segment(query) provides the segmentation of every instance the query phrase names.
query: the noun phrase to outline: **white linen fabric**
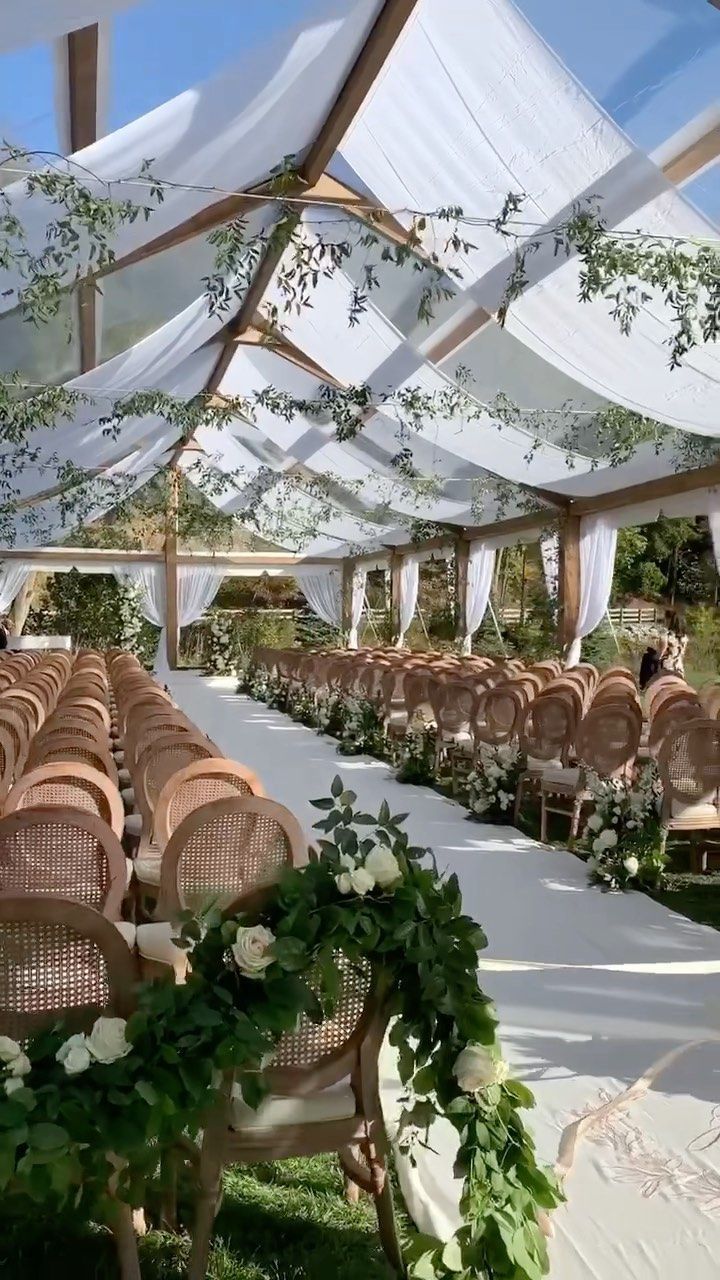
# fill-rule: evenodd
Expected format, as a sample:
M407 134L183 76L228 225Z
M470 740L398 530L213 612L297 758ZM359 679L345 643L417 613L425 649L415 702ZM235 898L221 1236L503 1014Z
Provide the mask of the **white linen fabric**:
M106 183L137 176L144 161L152 158L152 173L167 182L164 199L147 221L143 218L119 228L112 242L117 260L162 235L223 197L218 192L197 187L218 187L224 192L241 191L265 180L285 156L301 155L318 135L380 7L379 0L315 0L297 24L281 28L265 43L252 43L237 61L201 85L190 89L76 154L72 159L82 166L81 175L93 191L106 194ZM23 223L30 252L41 252L49 223L58 214L38 196L28 197L21 181L5 190L12 211ZM0 310L16 306L17 272L0 272ZM140 200L148 199L144 188L126 188Z
M348 649L358 649L358 630L364 606L367 575L367 571L363 566L355 565L353 573L350 608L350 630L348 640Z
M399 581L399 634L396 644L397 648L403 648L406 633L414 616L417 603L419 584L419 557L412 554L403 558L400 570Z
M167 662L166 581L164 565L124 564L112 571L119 582L127 581L138 591L138 603L144 618L161 629L153 667L154 675L165 684L170 670ZM201 617L212 602L224 577L224 570L211 566L196 566L180 565L177 569L177 608L179 628L189 625Z
M324 569L320 567L313 569L308 569L298 566L294 574L300 588L312 610L325 622L339 630L342 626L342 582L341 571L333 568Z
M23 587L31 571L26 564L16 561L8 561L0 567L0 614L6 613Z
M466 601L462 650L463 654L470 654L472 650L472 637L479 627L485 614L489 599L495 563L495 547L481 541L474 541L470 545L467 568Z
M613 513L584 517L580 524L580 602L576 633L565 659L566 668L574 666L580 661L582 639L596 628L602 620L608 608L612 586L617 540L617 526L613 521Z

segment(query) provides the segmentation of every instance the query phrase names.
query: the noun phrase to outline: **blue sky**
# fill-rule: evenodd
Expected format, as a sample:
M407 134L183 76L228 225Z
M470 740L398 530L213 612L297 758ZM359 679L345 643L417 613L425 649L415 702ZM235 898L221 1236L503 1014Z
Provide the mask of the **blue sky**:
M641 147L651 150L720 96L720 11L703 0L607 0L592 6L580 0L518 0L519 7L570 69ZM208 76L288 22L295 23L312 5L311 0L142 0L114 18L112 44L109 129L114 129ZM3 56L0 83L0 134L32 148L57 148L54 108L53 65L51 48L38 46ZM688 188L689 193L706 212L720 219L720 165Z

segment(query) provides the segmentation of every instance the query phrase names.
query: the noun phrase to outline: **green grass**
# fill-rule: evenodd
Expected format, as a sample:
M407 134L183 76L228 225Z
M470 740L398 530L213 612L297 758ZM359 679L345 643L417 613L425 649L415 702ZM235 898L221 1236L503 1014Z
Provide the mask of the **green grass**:
M256 1166L251 1170L236 1168L226 1174L224 1199L216 1224L207 1280L390 1280L392 1274L379 1245L374 1208L365 1195L355 1207L345 1202L340 1169L335 1158L324 1156ZM0 1277L4 1280L26 1280L50 1273L54 1280L117 1280L114 1244L108 1232L69 1218L52 1217L41 1210L25 1209L22 1216L11 1217L0 1201ZM189 1235L151 1231L140 1244L143 1280L180 1280L185 1274L189 1244Z
M712 872L708 874L694 874L687 872L670 872L667 878L668 882L666 888L653 895L657 901L674 911L684 915L697 922L720 929L720 872Z

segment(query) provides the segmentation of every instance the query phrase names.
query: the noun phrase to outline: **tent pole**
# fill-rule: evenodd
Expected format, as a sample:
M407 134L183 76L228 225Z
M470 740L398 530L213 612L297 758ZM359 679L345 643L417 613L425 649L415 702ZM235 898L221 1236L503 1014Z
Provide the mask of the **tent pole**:
M171 466L168 475L168 491L164 551L164 557L166 584L166 634L167 660L170 670L177 670L179 645L177 553L180 476L178 466Z

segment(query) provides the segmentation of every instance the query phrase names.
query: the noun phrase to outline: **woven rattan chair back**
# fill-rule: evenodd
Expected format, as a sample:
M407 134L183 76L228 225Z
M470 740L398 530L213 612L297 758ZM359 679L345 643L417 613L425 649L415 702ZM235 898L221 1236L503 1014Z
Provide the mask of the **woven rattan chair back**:
M720 684L711 684L701 690L701 701L704 709L704 713L707 718L717 718L720 713Z
M161 736L173 735L178 736L189 734L196 737L201 736L195 724L171 707L167 711L157 712L142 718L137 723L133 720L129 723L124 742L126 759L129 767L133 766L146 748L154 743Z
M521 750L527 757L544 761L558 760L564 765L574 744L579 717L579 705L566 693L544 693L525 708L519 737Z
M53 806L78 809L94 813L110 826L120 839L124 829L124 806L118 790L103 773L81 762L45 763L28 772L11 788L3 809L4 814L20 809Z
M595 707L604 703L622 700L633 702L637 702L637 688L634 681L623 677L615 677L599 682L593 693L591 706Z
M339 989L332 1013L320 1024L303 1015L296 1030L282 1037L278 1044L266 1077L271 1092L286 1095L327 1088L351 1075L363 1041L379 1015L382 1005L369 961L351 962L342 952L336 952L333 958ZM308 983L315 989L318 985L311 972Z
M72 700L72 705L74 709L80 710L84 709L95 712L109 733L111 725L111 717L107 706L97 698L86 696L75 696Z
M28 753L29 737L27 736L24 717L12 707L0 705L0 728L9 734L12 742L15 755L14 773L16 777L21 773Z
M91 749L103 751L108 749L108 736L103 726L97 721L80 716L76 716L73 712L58 710L51 716L33 741L30 756L35 757L39 749L43 749L56 738L66 738L69 734L77 741L84 743Z
M217 753L208 740L200 735L169 733L158 737L146 747L138 758L133 771L133 780L137 804L141 812L150 815L154 814L158 799L164 787L177 771L196 761L214 757Z
M652 755L657 758L665 741L679 727L687 724L692 721L701 720L708 718L708 714L699 699L689 695L685 698L674 701L654 715L649 727L648 738L648 746Z
M256 796L237 797L213 801L190 813L170 837L162 856L157 916L162 919L174 919L186 906L196 910L213 903L226 906L240 896L256 894L259 903L269 886L275 883L284 866L304 866L308 859L307 841L297 820L291 812L274 801Z
M646 688L646 695L648 716L651 717L655 709L658 698L668 691L676 691L685 687L686 681L676 673L661 671L650 679Z
M666 812L671 812L673 800L684 806L701 803L710 803L717 806L720 783L720 723L713 719L698 719L678 725L665 739L658 754L658 767L663 787Z
M107 749L103 750L70 732L66 734L54 734L36 750L31 751L28 762L31 767L45 763L78 760L105 774L113 785L118 788L118 771L112 756Z
M31 894L0 896L0 1033L23 1043L60 1018L68 1018L72 1030L88 1029L102 1011L128 1018L134 1007L135 965L129 948L112 923L92 908L72 900Z
M119 919L121 906L126 889L126 859L118 838L102 820L92 813L56 808L18 810L0 820L0 894L34 893L59 896L83 902L113 920Z
M29 693L15 685L12 690L0 697L0 716L6 707L11 708L22 718L26 740L29 742L42 724L44 715L41 702L37 695Z
M470 733L477 702L477 696L472 686L463 682L450 681L431 681L430 686L430 699L434 718L440 732L455 736L462 733Z
M524 693L508 681L482 694L477 702L477 712L473 731L476 743L484 743L490 745L501 745L508 744L517 736L527 702Z
M589 709L579 726L576 745L578 760L601 777L631 778L639 746L642 726L642 717L638 706L625 703L608 703Z
M430 693L431 674L427 671L423 672L416 669L406 675L404 682L404 698L408 724L421 718L427 721L432 721L434 717Z
M9 729L0 723L0 808L5 800L15 777L16 761L16 750L14 738Z
M214 800L253 795L264 797L266 792L255 774L244 766L224 758L212 758L194 762L175 772L160 792L154 813L154 839L159 848L163 849L173 833L189 814Z

